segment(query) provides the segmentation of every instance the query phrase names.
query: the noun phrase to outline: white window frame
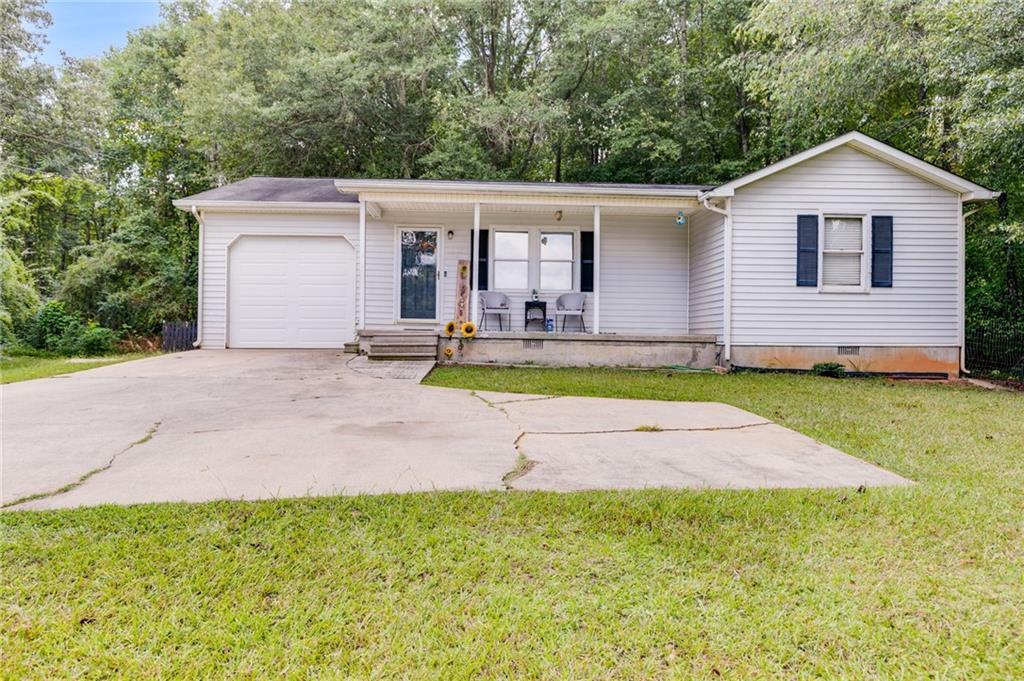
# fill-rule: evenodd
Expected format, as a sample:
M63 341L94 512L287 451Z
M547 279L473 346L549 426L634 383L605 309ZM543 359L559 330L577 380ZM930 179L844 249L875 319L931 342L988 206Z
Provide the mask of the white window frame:
M531 291L531 284L533 280L532 249L533 240L530 228L499 226L490 226L489 262L489 270L488 284L490 290L515 293L527 293ZM525 262L527 266L526 288L497 288L495 278L495 266L496 262ZM525 234L527 238L527 253L526 258L499 258L496 249L496 237L499 232L504 233L514 233Z
M578 269L577 264L579 243L579 231L572 229L565 229L541 227L537 229L538 254L537 259L537 289L539 293L563 293L577 291L579 287L578 280ZM541 271L543 262L569 263L571 268L570 278L571 282L569 289L545 289L541 287L542 276ZM542 255L542 240L545 234L556 235L569 235L572 239L571 254L570 259L551 259L545 260Z
M865 293L870 292L870 274L869 270L870 262L866 256L871 253L870 232L868 227L871 223L871 214L837 211L818 211L818 222L819 226L818 235L818 291L822 293ZM862 237L860 254L860 283L849 285L825 285L824 259L825 253L846 254L858 253L857 251L843 250L825 250L825 227L827 219L857 219L861 220Z
M488 268L490 289L512 294L530 294L535 290L541 295L555 295L568 292L580 292L580 267L576 265L580 259L580 233L584 230L578 225L515 225L491 223L487 225L489 244ZM540 288L540 238L542 233L573 234L573 269L572 290L544 291ZM526 233L528 237L528 285L526 289L510 289L495 287L494 266L496 260L495 238L497 232L509 232ZM518 259L501 259L507 261L519 262Z

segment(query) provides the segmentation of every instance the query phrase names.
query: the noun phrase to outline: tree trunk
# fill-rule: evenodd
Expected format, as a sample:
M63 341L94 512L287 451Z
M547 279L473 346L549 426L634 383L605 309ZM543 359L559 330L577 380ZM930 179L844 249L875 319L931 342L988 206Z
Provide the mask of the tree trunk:
M747 156L749 145L749 132L745 114L747 104L746 95L741 84L737 88L738 101L737 124L737 132L738 132L742 156Z
M562 143L560 139L555 146L555 157L554 180L556 183L561 181L562 151Z

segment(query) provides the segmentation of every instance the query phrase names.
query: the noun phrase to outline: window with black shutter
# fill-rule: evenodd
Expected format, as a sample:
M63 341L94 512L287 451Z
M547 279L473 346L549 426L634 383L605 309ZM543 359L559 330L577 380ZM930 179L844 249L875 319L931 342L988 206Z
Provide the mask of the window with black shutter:
M817 286L818 280L818 215L798 215L797 220L797 286Z
M872 216L872 237L871 250L872 254L871 275L872 287L892 287L893 283L893 218L889 216Z

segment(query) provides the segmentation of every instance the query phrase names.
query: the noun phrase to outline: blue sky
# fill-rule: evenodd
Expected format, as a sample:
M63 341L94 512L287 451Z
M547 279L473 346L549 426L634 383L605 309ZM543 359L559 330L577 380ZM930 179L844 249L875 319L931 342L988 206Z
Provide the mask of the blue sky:
M102 55L108 48L124 46L128 33L141 27L155 23L159 20L159 5L157 1L137 0L109 1L99 2L88 0L52 0L46 5L54 20L48 31L49 42L42 56L44 62L55 65L61 64L61 50L73 57L93 57Z

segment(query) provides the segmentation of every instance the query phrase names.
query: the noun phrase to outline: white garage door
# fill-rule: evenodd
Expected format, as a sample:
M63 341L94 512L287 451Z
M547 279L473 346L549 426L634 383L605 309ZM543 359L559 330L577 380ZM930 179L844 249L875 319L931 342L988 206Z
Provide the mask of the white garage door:
M354 337L355 317L355 253L353 247L340 237L244 236L231 245L229 258L228 323L228 346L236 348L339 348Z

